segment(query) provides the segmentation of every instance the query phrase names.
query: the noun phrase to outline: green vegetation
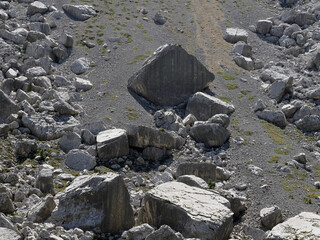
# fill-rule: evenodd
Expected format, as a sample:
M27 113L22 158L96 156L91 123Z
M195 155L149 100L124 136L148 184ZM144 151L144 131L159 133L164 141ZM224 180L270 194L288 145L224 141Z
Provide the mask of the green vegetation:
M280 145L284 145L286 144L285 139L286 141L286 137L283 132L283 129L280 128L264 120L262 120L261 122L264 130L264 132L268 133L269 138L270 138L275 142Z
M238 88L239 87L235 84L228 84L226 85L229 90L233 90Z
M234 77L228 73L224 72L217 72L217 74L221 75L224 80L235 80L235 77Z
M128 110L127 118L130 120L136 120L138 117L136 110L136 109L128 107L126 107L126 110Z
M209 189L214 189L216 184L212 179L209 179L208 184Z
M278 154L284 155L288 155L290 152L288 149L284 148L278 148L274 151Z
M271 156L270 160L268 162L272 164L274 163L278 163L279 161L279 156L275 155Z
M218 96L219 99L226 102L232 102L232 98L226 97Z

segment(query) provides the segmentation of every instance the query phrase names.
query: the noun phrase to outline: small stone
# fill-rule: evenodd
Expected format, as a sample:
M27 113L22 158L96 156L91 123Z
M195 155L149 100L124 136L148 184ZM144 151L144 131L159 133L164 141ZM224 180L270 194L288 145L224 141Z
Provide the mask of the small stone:
M262 225L269 229L271 229L279 223L283 222L282 221L282 216L281 209L277 206L271 206L273 207L261 209L260 213L261 221Z

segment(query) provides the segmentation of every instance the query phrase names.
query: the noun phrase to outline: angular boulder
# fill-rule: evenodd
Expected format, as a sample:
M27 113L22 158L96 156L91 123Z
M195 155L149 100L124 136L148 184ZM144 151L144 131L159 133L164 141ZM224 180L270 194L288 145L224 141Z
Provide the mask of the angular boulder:
M201 178L207 182L210 180L215 181L216 177L216 165L210 163L198 162L185 162L187 163L182 163L177 167L176 174L177 177L188 175L193 175L198 177Z
M259 20L257 23L257 27L256 29L257 33L264 35L268 34L269 33L271 29L273 24L272 25L272 21L268 20Z
M90 18L95 15L96 15L96 12L93 6L87 5L78 5L64 4L62 7L66 14L75 19L75 20L84 21Z
M21 109L7 96L9 95L5 94L1 89L0 92L0 104L1 108L0 113L0 123L3 122L5 122L6 118L10 115L18 112Z
M256 114L259 118L267 121L274 124L275 125L279 127L285 127L287 124L286 118L283 112L279 110L270 110L266 109L262 111L257 111Z
M66 153L67 153L73 149L78 149L81 143L81 138L78 133L72 132L68 132L60 139L59 143L61 150L62 150Z
M92 230L95 228L99 228L102 232L117 233L122 230L130 229L134 224L133 210L130 204L130 197L128 191L122 178L120 175L113 173L108 173L104 175L86 175L77 177L69 187L58 197L59 203L57 207L52 214L51 221L55 222L67 229L79 227L84 230Z
M236 54L233 58L236 64L240 67L244 69L249 71L254 70L254 64L253 60L249 57L246 57L239 54Z
M66 157L65 165L66 164L69 168L79 171L85 170L83 169L92 170L96 165L96 163L95 158L86 151L81 149L74 149L70 151L69 151Z
M219 147L225 143L229 138L230 137L230 133L226 128L219 124L215 123L211 123L207 124L196 124L192 127L190 129L190 136L196 140L197 142L201 142L205 144L208 147Z
M301 119L295 122L295 124L300 130L308 132L316 131L320 130L320 117L317 115L307 115L309 116L305 116Z
M195 116L197 120L201 121L205 121L217 114L230 114L234 112L235 110L234 106L223 101L217 98L201 92L196 92L189 100L186 109L186 115L191 114Z
M144 148L149 147L153 147L171 149L176 149L184 145L185 141L185 139L176 134L176 133L144 126L136 126L132 125L128 127L127 132L130 147Z
M230 43L236 43L240 41L247 42L248 36L248 32L242 29L236 28L227 28L225 32L223 37L225 41L229 42Z
M37 13L43 14L44 13L48 10L48 7L46 5L39 1L36 1L28 5L27 14L27 15L31 16Z
M40 189L42 193L49 193L54 194L53 174L53 172L52 170L47 168L43 168L39 173L38 177L37 177L35 185L36 185L36 187Z
M267 236L266 240L272 240L277 239L281 240L290 239L299 239L308 240L319 239L320 233L320 215L315 213L307 212L302 212L294 217L288 219L284 222L276 226L271 230Z
M145 194L145 205L139 213L138 222L143 223L148 223L153 226L159 227L165 224L169 226L176 231L182 233L184 237L192 238L222 240L228 239L229 236L233 228L233 214L229 208L230 204L228 200L213 192L189 186L185 184L177 182L163 183Z
M128 88L138 94L142 96L157 105L176 105L186 100L190 95L207 87L210 82L214 80L215 77L213 73L209 72L204 65L197 60L194 56L190 55L181 47L176 45L166 44L166 45L159 47L155 53L148 59L142 69L133 75L128 81Z
M125 129L110 129L100 132L97 136L97 145L98 157L102 159L108 159L115 158L127 155L129 154L129 147L127 134Z

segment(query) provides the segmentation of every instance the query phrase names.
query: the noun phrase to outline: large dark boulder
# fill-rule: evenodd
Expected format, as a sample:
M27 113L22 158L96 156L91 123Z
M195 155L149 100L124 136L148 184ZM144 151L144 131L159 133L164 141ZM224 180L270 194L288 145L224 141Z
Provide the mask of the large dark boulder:
M177 105L187 99L190 95L207 87L210 82L214 80L215 77L213 73L209 72L203 64L198 61L195 57L187 53L181 46L167 44L166 45L159 47L155 53L148 59L143 67L128 80L128 88L131 90L144 97L155 104L164 106L167 105Z

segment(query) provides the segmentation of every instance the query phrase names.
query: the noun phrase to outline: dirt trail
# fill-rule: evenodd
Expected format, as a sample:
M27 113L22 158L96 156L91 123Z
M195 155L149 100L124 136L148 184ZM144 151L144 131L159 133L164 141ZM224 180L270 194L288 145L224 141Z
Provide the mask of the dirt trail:
M215 72L223 70L221 65L228 67L236 67L230 54L229 54L233 46L223 40L223 36L224 32L219 25L219 22L225 20L224 13L220 8L220 4L215 0L201 1L200 5L198 0L191 0L195 21L197 26L196 39L197 44L203 49L206 59L206 63L211 71Z

